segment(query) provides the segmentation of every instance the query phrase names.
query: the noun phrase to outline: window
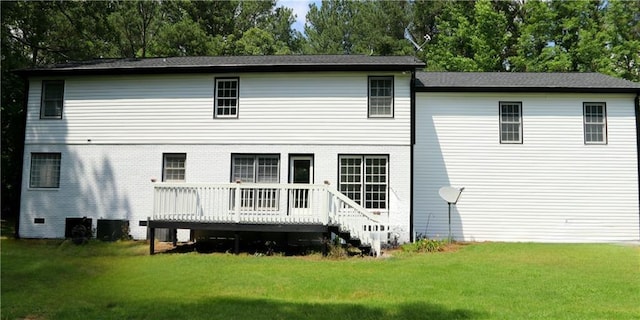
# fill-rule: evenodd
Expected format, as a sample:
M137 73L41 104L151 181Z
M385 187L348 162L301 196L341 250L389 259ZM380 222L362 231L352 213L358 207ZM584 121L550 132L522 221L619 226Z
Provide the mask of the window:
M384 210L388 208L387 196L388 184L388 156L372 156L344 155L339 157L339 170L340 174L339 181L339 190L348 197L357 203L368 209L382 209Z
M41 119L62 119L63 102L64 88L64 81L42 81L42 90L41 111L40 115Z
M279 183L279 155L232 155L232 182L239 181L243 183ZM278 189L270 188L257 188L253 189L242 189L241 202L241 208L244 210L260 210L267 211L278 210L279 197L279 193ZM234 197L232 193L232 202Z
M522 102L500 102L500 143L522 143L522 121L521 123L522 106Z
M186 154L181 153L179 154L163 154L163 182L185 182L186 162Z
M240 181L244 183L279 183L279 155L232 155L232 182Z
M31 160L30 177L29 188L59 188L60 175L61 153L31 153Z
M606 116L606 103L583 103L584 115L584 134L585 144L607 144Z
M369 77L368 111L368 117L393 117L393 97L394 93L393 86L393 77Z
M215 79L216 86L215 93L215 109L214 114L216 118L238 118L238 79L236 78Z

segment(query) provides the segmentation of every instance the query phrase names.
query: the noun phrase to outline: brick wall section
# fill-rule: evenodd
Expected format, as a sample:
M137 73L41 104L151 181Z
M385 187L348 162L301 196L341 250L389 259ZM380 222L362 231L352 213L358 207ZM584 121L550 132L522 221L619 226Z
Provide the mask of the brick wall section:
M202 183L230 183L231 153L280 154L280 183L288 182L290 154L314 154L314 183L321 184L327 181L338 187L338 154L389 154L389 213L393 231L404 241L409 241L410 169L410 148L406 146L357 146L317 145L313 146L291 145L88 145L26 145L25 149L20 226L20 236L31 238L60 238L64 237L65 217L92 217L94 229L97 219L125 219L130 221L131 235L136 239L146 239L146 227L140 227L139 222L152 214L153 196L153 178L162 181L163 153L187 153L186 181ZM29 189L30 161L32 152L61 152L61 166L60 187L56 189ZM45 224L34 224L34 218L45 218ZM180 235L183 241L189 234L183 231Z

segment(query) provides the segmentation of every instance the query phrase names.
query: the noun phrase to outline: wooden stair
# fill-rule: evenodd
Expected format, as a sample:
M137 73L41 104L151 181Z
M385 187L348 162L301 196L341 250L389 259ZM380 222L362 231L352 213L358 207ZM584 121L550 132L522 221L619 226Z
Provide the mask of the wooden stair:
M351 236L350 232L341 230L339 226L334 226L329 229L331 233L336 235L343 240L349 245L360 250L362 255L370 255L372 251L371 250L371 244L363 244L361 240L355 237Z

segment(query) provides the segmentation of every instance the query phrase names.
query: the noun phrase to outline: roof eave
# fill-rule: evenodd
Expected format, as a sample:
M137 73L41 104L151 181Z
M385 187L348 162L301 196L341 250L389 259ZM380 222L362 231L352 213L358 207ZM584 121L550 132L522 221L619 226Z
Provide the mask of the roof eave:
M257 72L298 72L321 71L383 71L387 72L394 71L414 71L424 65L416 64L401 65L399 64L387 65L372 64L336 65L236 65L214 66L178 66L156 67L139 67L80 69L71 68L51 69L25 69L15 70L14 72L22 76L64 76L87 75L112 75L135 74L151 74L218 73L234 73Z
M416 87L416 92L464 92L477 93L481 92L494 93L509 93L513 92L522 93L547 93L551 92L566 93L640 93L640 88L611 88L595 87L591 88L585 87L475 87L458 87L454 86L444 87Z

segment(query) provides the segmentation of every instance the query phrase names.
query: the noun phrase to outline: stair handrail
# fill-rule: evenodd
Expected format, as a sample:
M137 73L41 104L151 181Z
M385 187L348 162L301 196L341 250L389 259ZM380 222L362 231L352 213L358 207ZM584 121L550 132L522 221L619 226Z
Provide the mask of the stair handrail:
M350 224L348 219L338 219L338 212L333 212L334 216L333 218L341 221L337 221L342 229L343 228L360 239L362 242L371 246L372 253L378 257L381 253L381 236L382 230L381 226L383 225L379 218L374 217L368 210L331 186L330 185L326 185L327 192L350 207L354 209L359 213L361 217L366 218L368 221L367 225L373 225L374 227L368 230L358 230L358 226ZM335 208L335 204L331 207Z
M369 211L362 206L339 191L335 188L331 186L326 186L329 193L356 210L362 215L369 219L374 223L382 224L381 223L378 218L374 217Z

